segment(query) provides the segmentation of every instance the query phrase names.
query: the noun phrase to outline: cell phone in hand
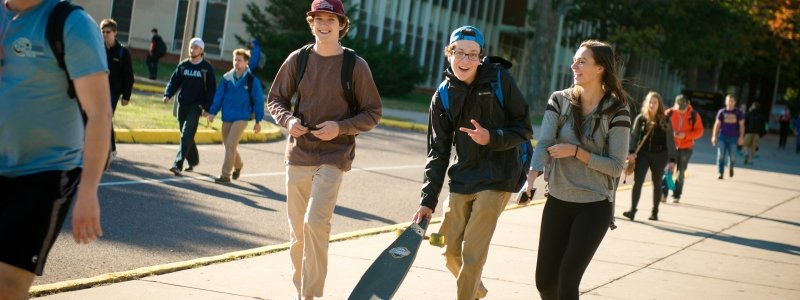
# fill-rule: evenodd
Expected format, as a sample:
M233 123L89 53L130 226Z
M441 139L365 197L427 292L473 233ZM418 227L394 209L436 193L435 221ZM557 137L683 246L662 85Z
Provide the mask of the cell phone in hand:
M532 188L529 194L524 191L519 192L518 195L517 200L517 204L522 205L528 204L532 199L535 194L536 190L536 188Z

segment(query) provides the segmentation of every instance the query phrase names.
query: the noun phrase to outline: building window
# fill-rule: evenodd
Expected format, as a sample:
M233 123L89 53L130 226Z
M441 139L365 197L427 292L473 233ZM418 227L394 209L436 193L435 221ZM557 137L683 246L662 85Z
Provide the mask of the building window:
M202 38L205 43L205 52L209 54L222 55L221 51L225 28L228 2L227 0L208 0L206 11L205 22Z
M183 46L183 40L184 26L186 18L186 13L188 5L188 0L180 0L178 4L178 8L175 26L173 41L172 46L173 44L172 50L180 52L184 51ZM195 15L195 23L190 27L194 28L196 24L197 19Z
M128 43L130 29L131 19L133 8L133 4L134 0L114 0L112 6L111 18L117 22L117 40L126 44Z

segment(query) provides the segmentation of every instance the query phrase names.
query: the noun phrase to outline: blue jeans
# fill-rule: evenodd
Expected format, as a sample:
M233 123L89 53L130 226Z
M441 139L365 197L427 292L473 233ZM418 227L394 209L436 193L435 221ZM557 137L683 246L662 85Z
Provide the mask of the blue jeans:
M738 138L735 136L726 136L720 135L718 139L717 146L717 157L718 173L723 175L726 162L726 155L730 160L729 166L732 170L735 164L735 150L737 146L737 142Z
M175 158L174 166L181 170L183 169L183 163L186 159L191 167L199 164L199 154L194 140L202 110L203 109L196 104L183 105L179 103L178 108L178 114L179 128L181 133L180 148Z

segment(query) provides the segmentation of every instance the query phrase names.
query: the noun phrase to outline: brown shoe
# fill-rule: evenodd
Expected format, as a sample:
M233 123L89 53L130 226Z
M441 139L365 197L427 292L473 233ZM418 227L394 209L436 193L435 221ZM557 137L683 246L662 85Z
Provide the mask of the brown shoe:
M231 181L232 180L228 177L222 176L219 177L214 179L214 182L217 183L223 184L226 183L230 183Z

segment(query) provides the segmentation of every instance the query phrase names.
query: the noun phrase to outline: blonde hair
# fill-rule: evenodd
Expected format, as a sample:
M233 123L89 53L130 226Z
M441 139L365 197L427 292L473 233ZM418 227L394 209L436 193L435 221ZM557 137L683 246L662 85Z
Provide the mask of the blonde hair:
M99 26L101 30L106 28L110 28L112 31L116 32L117 30L117 24L115 20L110 18L106 18L101 21Z
M237 55L241 55L246 59L244 60L249 61L251 56L250 53L250 51L242 48L238 48L234 50L233 51L232 53L234 60Z

